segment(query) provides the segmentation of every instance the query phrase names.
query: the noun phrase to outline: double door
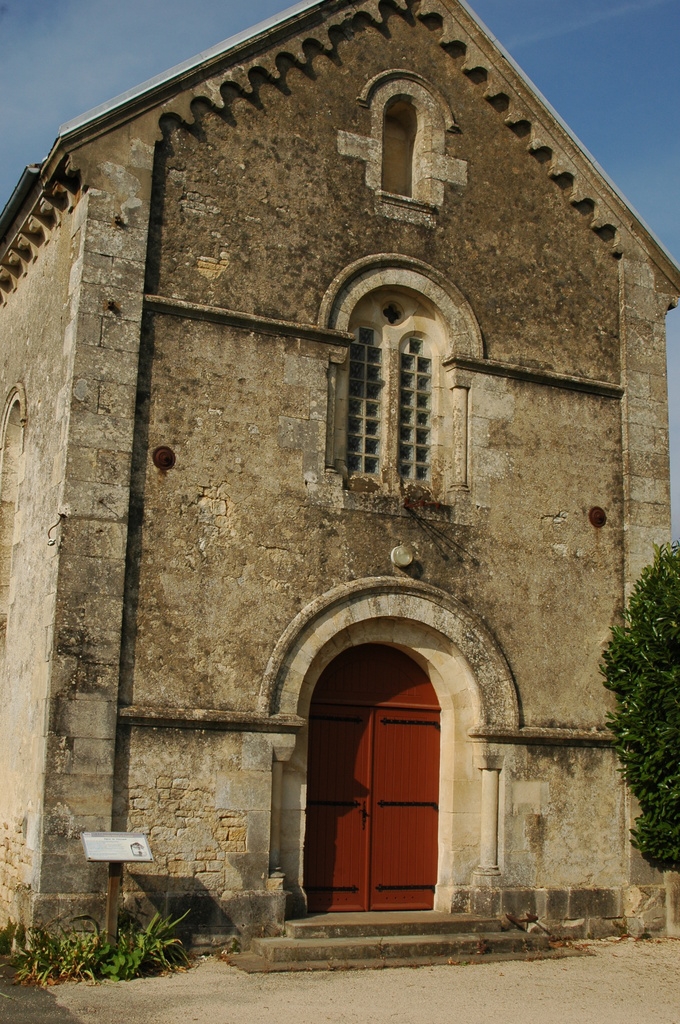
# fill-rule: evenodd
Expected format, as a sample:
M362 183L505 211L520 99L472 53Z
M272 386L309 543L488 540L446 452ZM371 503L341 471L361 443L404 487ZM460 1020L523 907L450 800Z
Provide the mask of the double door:
M310 715L307 814L305 853L305 887L310 911L354 911L432 908L437 877L439 759L439 709L400 705L394 697L380 705L313 702Z

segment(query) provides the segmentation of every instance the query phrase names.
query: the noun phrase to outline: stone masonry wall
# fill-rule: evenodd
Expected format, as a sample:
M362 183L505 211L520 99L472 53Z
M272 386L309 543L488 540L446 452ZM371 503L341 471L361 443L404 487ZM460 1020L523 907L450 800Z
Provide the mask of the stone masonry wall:
M82 830L108 830L111 822L112 789L131 450L134 417L152 149L132 130L124 129L108 139L104 153L87 149L72 157L88 190L81 246L71 272L74 289L68 343L72 351L73 383L66 396L69 426L59 572L54 613L54 649L46 767L50 783L45 797L42 871L33 909L37 919L49 919L91 909L102 901L105 869L84 863L79 836Z
M119 740L115 826L127 831L147 832L154 857L154 864L127 866L125 888L125 905L136 913L147 914L156 911L178 915L191 909L184 927L193 944L223 941L231 935L246 943L253 935L278 932L283 918L283 894L268 890L272 744L270 737L260 734L164 729L150 730L134 728L122 730Z
M78 193L63 188L38 210L28 247L21 250L23 272L0 306L0 400L4 405L12 389L19 384L25 397L23 452L18 461L18 490L14 529L7 625L0 658L0 780L0 922L8 916L29 923L31 894L39 886L47 708L52 651L54 605L59 555L58 544L48 545L48 530L53 540L59 540L59 513L63 511L64 453L68 432L72 353L68 342L75 284L70 268L82 250L82 219L86 204Z
M413 544L421 578L467 602L491 626L515 672L527 725L603 726L608 700L597 673L602 641L622 605L622 533L619 402L479 376L471 392L471 490L423 523L407 513L400 498L345 492L323 473L328 353L325 346L250 335L228 328L157 315L143 344L153 355L148 393L149 421L145 429L145 474L135 499L146 510L137 530L137 583L128 596L128 621L135 626L126 636L125 701L131 704L254 710L266 664L281 633L302 607L340 582L397 572L388 560L396 543ZM154 467L149 454L160 444L169 444L177 454L176 467L167 473ZM587 512L594 503L608 508L609 525L599 533L588 523ZM175 403L177 378L183 380L183 405Z

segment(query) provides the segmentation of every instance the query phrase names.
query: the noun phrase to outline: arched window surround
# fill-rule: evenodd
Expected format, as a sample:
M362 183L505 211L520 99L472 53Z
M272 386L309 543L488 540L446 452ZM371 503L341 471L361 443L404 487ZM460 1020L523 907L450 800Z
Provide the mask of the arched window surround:
M26 399L23 385L17 384L12 389L6 401L0 428L1 447L0 452L0 642L4 649L7 621L11 600L13 548L16 542L16 517L21 476L21 464L24 447L24 430L26 422Z
M352 403L359 401L353 397L349 369L353 364L351 360L338 373L335 451L337 464L350 489L378 489L387 493L397 493L402 489L418 489L441 494L446 487L448 455L444 441L452 434L451 404L448 398L446 374L442 362L448 347L445 326L435 306L421 294L402 287L388 286L378 288L363 296L353 311L349 326L350 333L373 332L373 346L381 351L379 443L380 447L380 463L373 472L357 465L358 458L348 451L348 425L352 420ZM416 480L415 473L409 479L401 470L400 453L402 398L402 356L411 341L427 349L432 369L428 400L429 424L429 471L426 479ZM391 324L384 310L400 315L397 321ZM375 445L375 437L366 437L366 445Z
M405 69L391 69L376 76L367 82L358 99L359 104L371 110L371 136L365 137L342 131L338 132L338 149L341 154L366 161L366 185L376 194L376 212L385 216L434 227L436 212L445 200L445 183L460 192L467 186L467 162L447 154L447 136L461 132L449 105L442 95L422 76ZM412 177L408 193L388 191L384 186L385 116L396 102L406 104L413 108L417 121L417 128L413 142Z
M381 451L384 455L379 474L350 474L347 462L347 447L349 360L344 364L331 364L329 378L329 408L326 467L340 475L351 489L391 494L412 494L444 503L453 499L454 492L468 488L468 390L447 365L453 355L482 358L483 348L480 328L470 307L460 292L426 264L404 256L382 254L362 259L339 274L324 297L318 323L352 333L363 327L379 332L384 352L383 373L385 420L381 425ZM429 481L404 481L398 470L399 362L402 347L409 337L422 338L432 354L432 384L433 402L432 425L432 472ZM390 325L383 314L390 301L401 309L402 318Z

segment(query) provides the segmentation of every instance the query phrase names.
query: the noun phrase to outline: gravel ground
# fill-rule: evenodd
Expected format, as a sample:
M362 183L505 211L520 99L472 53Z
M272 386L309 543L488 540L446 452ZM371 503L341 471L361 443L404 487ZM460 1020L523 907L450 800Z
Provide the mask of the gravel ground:
M322 1024L326 1022L380 1024L552 1024L680 1024L680 940L669 939L638 941L628 939L584 944L587 955L554 960L360 971L248 975L213 958L202 960L195 969L168 977L99 985L69 984L42 990L12 986L7 979L0 980L0 1021L4 1024L294 1024Z

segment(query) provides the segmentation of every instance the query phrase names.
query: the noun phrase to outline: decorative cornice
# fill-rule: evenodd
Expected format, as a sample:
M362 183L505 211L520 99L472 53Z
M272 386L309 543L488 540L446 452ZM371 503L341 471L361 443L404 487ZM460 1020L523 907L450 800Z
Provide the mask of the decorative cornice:
M219 110L226 106L221 91L224 86L233 85L244 95L252 95L255 90L251 76L256 70L275 82L283 76L278 59L286 57L299 67L306 67L311 60L310 48L331 54L336 45L331 37L333 30L345 28L358 15L366 16L374 25L382 25L386 19L380 8L388 5L399 11L407 12L413 0L321 0L315 3L303 3L267 22L220 44L215 51L208 51L202 60L192 60L82 116L62 126L58 142L75 142L79 145L152 109L158 109L158 115L173 114L187 124L193 124L195 119L191 106L198 99Z
M499 361L453 356L443 361L443 365L448 368L467 370L471 372L508 378L545 386L588 393L611 399L620 400L624 393L624 388L616 384L583 377L573 376L536 368L531 368Z
M440 44L459 64L461 71L483 91L483 96L503 118L506 125L521 139L525 139L527 152L540 162L574 207L581 212L592 230L609 246L613 256L619 258L623 254L627 237L634 236L670 281L680 288L680 267L588 150L464 0L457 0L455 15L447 0L422 0L417 15L420 20L439 19L441 26Z
M6 303L9 297L17 288L19 281L37 259L42 249L60 223L62 214L69 204L71 194L68 188L60 182L55 182L47 189L42 189L36 184L26 192L22 202L14 212L14 219L8 223L6 236L0 240L0 308Z
M232 326L248 331L277 336L287 336L319 343L340 346L346 349L354 338L352 334L319 326L273 319L245 312L235 311L220 307L198 304L172 298L155 295L145 295L144 307L148 311L183 318Z
M156 707L133 705L119 708L118 717L119 725L149 728L163 728L224 731L238 731L280 733L294 733L304 726L305 720L297 716L281 714L271 716L253 713L190 708Z
M13 223L16 217L20 212L31 192L39 184L40 172L40 165L34 164L26 167L18 183L9 199L0 213L0 240L4 240L4 236Z
M478 739L501 744L536 745L579 747L612 747L615 736L607 729L591 729L540 727L522 727L516 730L509 730L494 728L470 729L467 735L472 739Z

